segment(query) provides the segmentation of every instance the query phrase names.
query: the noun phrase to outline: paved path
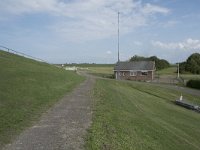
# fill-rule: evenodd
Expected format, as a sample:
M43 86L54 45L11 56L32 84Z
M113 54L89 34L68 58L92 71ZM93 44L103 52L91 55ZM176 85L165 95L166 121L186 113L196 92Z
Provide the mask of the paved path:
M71 150L75 149L76 150L83 149L84 141L84 137L86 130L89 126L91 122L92 115L90 105L91 107L91 102L90 91L93 87L95 81L94 78L87 78L87 80L74 90L71 94L66 96L60 101L52 108L46 113L42 116L40 121L30 128L24 131L12 144L6 145L5 150Z

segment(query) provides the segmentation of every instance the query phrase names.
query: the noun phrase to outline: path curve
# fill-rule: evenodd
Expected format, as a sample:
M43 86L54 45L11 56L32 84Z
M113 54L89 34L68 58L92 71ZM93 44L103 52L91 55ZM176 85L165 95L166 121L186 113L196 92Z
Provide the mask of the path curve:
M66 96L54 106L46 113L42 115L40 121L20 134L14 142L10 144L5 146L4 150L71 150L76 149L74 150L84 149L84 137L86 133L86 129L88 128L91 123L92 114L91 105L91 99L90 92L92 89L96 79L87 77L88 78L70 94Z

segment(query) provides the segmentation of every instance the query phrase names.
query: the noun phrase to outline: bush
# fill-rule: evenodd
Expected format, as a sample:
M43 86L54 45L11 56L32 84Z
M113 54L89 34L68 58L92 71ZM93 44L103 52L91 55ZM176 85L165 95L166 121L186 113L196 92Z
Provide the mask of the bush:
M186 85L188 87L199 89L200 89L200 80L189 80Z

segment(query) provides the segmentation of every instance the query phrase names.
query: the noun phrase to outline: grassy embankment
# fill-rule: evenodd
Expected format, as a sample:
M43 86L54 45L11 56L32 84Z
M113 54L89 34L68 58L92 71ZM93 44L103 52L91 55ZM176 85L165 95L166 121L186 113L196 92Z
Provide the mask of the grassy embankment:
M2 51L0 51L0 150L1 146L9 142L12 138L18 134L26 127L31 125L41 114L43 112L53 105L57 101L65 94L70 91L78 84L84 80L84 78L79 76L72 72L69 72L51 65L44 63L39 62L19 56Z
M148 149L173 150L196 150L200 149L200 114L196 112L183 108L174 104L174 102L180 95L180 93L176 91L159 87L151 84L139 82L127 82L103 80L97 80L93 93L95 102L94 103L94 113L93 122L89 130L86 140L86 148L91 150L100 149L105 149L122 150L127 149L144 150ZM185 99L190 100L200 105L200 97L190 95L183 93Z

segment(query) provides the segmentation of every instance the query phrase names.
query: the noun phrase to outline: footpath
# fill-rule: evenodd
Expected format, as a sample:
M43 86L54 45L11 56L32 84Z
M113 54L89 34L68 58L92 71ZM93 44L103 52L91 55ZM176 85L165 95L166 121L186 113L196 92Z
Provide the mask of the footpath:
M86 129L88 129L91 123L92 116L91 103L91 96L90 92L92 89L95 82L95 78L87 77L87 79L81 84L71 93L62 98L59 102L46 113L43 114L40 120L36 124L22 132L13 143L9 144L4 147L4 150L73 150L77 150L84 149L84 137L86 133Z

